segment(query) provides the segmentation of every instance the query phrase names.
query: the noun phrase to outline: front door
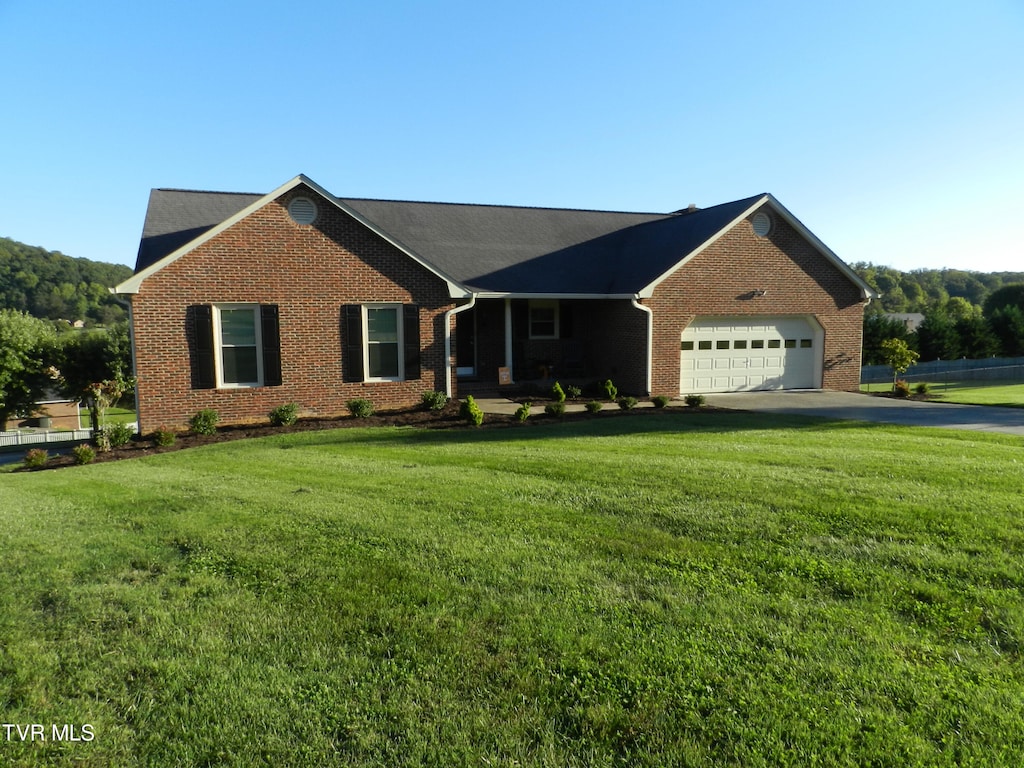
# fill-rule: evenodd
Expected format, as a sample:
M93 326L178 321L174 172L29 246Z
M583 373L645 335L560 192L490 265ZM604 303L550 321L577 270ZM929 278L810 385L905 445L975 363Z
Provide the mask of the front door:
M476 376L476 309L470 309L456 315L456 370L457 376L470 378Z

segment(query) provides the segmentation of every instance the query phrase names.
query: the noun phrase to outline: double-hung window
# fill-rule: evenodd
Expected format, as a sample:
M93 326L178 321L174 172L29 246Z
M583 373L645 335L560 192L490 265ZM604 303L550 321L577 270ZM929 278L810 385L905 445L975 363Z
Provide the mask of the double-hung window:
M259 353L261 346L258 307L253 305L241 306L215 306L214 321L215 331L214 335L215 343L218 347L218 387L258 386L262 385L262 357Z
M366 380L386 380L396 381L404 379L402 348L402 305L371 305L364 305L365 339L364 355Z
M555 300L529 300L529 335L531 339L559 339L559 302Z
M387 382L416 380L421 378L420 339L420 314L418 305L408 304L368 302L370 303L342 305L341 320L343 382Z
M282 384L279 318L278 306L270 304L223 303L190 306L187 311L187 319L192 385L196 389L278 386Z

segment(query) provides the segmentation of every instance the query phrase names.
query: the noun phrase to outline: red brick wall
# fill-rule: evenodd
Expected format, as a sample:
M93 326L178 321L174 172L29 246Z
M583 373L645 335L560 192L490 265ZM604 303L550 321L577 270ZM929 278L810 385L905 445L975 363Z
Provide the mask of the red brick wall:
M654 311L652 394L679 394L680 334L697 316L734 317L812 315L824 329L823 389L854 391L859 390L863 312L863 301L859 288L776 214L772 213L773 228L766 238L755 235L749 220L744 220L657 287L652 298L642 301ZM765 296L752 296L754 289L766 290Z
M264 420L273 407L294 400L304 414L345 414L345 402L356 397L370 398L378 409L417 404L424 390L445 390L444 313L454 306L444 282L381 238L301 186L270 203L145 280L132 300L141 429L186 426L191 415L203 408L217 408L223 424ZM224 302L278 304L281 341L282 386L229 389L193 389L186 326L187 306ZM348 383L342 381L341 306L374 300L418 304L421 323L421 379L406 382ZM311 227L294 224L287 212L288 200L301 195L316 200L320 216Z

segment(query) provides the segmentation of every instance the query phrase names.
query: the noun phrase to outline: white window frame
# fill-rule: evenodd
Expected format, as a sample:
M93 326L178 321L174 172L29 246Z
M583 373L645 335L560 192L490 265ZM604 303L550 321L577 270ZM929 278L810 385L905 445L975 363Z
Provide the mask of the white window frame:
M405 380L404 351L404 330L403 303L368 303L362 305L362 345L364 380L368 382L399 382ZM370 361L369 350L370 346L368 314L370 309L394 309L396 314L398 377L375 377L370 375Z
M550 339L556 339L560 338L560 302L556 299L529 299L528 309L529 338L541 340ZM553 334L536 334L534 331L534 322L533 313L535 309L553 309Z
M244 303L213 304L212 320L213 326L214 356L214 364L217 388L231 389L236 388L250 388L263 386L264 378L262 346L262 324L259 304ZM248 310L252 311L255 333L255 342L257 369L257 380L252 382L228 382L224 380L224 374L223 351L225 347L223 343L221 316L221 310Z

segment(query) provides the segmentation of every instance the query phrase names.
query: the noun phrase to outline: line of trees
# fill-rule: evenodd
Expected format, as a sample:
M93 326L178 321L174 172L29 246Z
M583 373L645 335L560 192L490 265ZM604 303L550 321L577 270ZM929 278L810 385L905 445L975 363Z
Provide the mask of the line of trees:
M940 272L922 270L909 274L914 278L901 282L889 281L894 270L881 267L882 271L861 272L862 276L872 275L874 287L882 291L885 284L895 289L896 296L887 303L885 295L868 306L864 322L863 364L885 364L883 345L888 339L901 339L924 360L1024 356L1024 273L967 273L950 270ZM925 317L915 332L908 329L905 323L885 313L919 312ZM963 295L950 295L950 288L968 292L978 303ZM917 298L908 304L906 286L917 286L908 292ZM944 275L956 278L945 283L934 279ZM1018 278L1018 282L1003 283L1003 278ZM992 289L977 286L995 285ZM928 294L922 286L930 286Z
M54 323L16 310L4 309L0 311L0 430L6 429L7 421L18 415L28 416L38 412L36 402L58 395L76 401L83 401L91 409L97 393L113 388L121 392L130 391L132 363L127 323L118 323L111 327L79 330L55 327Z

